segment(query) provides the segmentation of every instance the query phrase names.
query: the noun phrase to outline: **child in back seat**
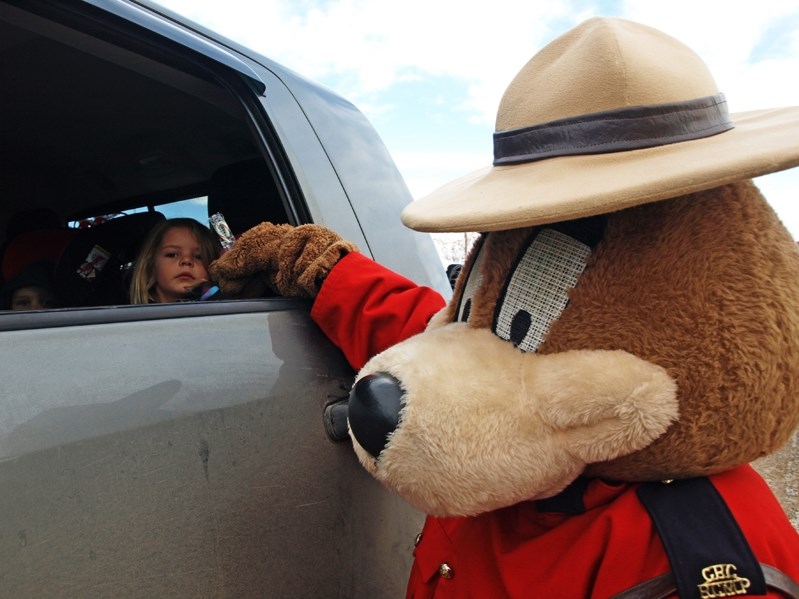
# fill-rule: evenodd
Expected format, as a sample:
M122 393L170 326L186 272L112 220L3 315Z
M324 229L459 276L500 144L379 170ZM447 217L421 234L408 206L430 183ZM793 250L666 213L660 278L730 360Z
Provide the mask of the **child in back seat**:
M57 308L60 304L53 287L53 264L45 261L38 261L26 267L3 286L0 296L0 309L17 311L24 310L37 310Z
M209 278L207 266L220 256L221 250L219 240L213 232L192 218L174 218L163 221L154 227L143 244L133 270L130 288L130 300L132 304L169 303L186 299L189 294Z

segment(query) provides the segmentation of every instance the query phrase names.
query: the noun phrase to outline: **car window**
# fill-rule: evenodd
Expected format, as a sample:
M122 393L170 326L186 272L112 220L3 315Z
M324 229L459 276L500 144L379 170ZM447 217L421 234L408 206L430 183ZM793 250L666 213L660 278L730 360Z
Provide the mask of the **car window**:
M207 226L210 215L221 211L235 235L263 221L291 222L286 206L303 201L291 184L292 173L276 165L272 157L281 155L281 147L269 133L268 120L261 105L249 98L259 93L240 71L177 49L166 40L142 39L142 32L91 7L79 8L93 13L85 21L72 14L53 17L43 3L37 15L0 2L0 78L12 83L0 97L0 154L5 159L0 178L0 281L5 287L35 262L50 263L56 285L71 287L64 292L66 308L124 304L125 270L132 263L140 244L155 223L165 218L190 217ZM90 281L92 293L74 293L74 287ZM91 276L78 283L73 279L82 269ZM93 293L101 285L115 288L113 293ZM102 271L91 267L103 263Z
M136 207L119 212L108 214L100 214L68 222L67 226L71 228L86 228L102 224L112 219L140 213L154 211L163 214L165 218L191 218L208 227L208 200L207 195L163 204L159 204Z

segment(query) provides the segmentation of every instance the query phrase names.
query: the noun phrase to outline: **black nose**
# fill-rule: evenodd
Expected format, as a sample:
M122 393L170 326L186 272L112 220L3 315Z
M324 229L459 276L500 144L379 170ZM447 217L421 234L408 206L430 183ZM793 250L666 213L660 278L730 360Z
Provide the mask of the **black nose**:
M356 440L370 455L377 457L386 445L388 437L397 427L404 392L398 380L387 373L375 373L363 377L354 386L351 392L349 402L349 421L350 429Z

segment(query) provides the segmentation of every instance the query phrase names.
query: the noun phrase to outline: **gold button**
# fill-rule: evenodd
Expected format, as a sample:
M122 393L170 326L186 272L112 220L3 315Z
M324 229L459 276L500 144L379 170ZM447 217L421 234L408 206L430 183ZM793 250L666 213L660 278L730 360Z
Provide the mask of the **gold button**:
M441 577L447 579L452 579L454 575L453 569L446 563L442 563L439 567L438 572Z
M416 536L414 542L414 546L418 546L422 539L422 534L420 531Z

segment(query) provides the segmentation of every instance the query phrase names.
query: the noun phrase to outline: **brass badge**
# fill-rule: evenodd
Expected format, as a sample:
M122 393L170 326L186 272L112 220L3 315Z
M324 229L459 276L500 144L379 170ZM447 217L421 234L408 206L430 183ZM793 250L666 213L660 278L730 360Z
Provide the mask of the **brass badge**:
M698 585L701 599L730 597L738 595L744 595L751 584L749 579L737 575L737 569L735 565L731 564L716 564L702 569L701 573L705 581Z

